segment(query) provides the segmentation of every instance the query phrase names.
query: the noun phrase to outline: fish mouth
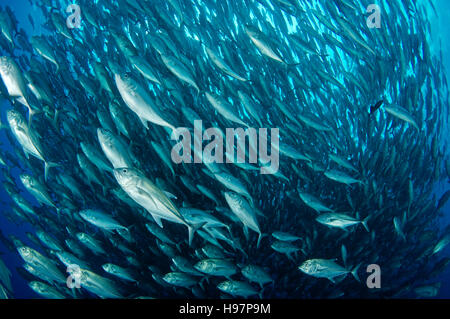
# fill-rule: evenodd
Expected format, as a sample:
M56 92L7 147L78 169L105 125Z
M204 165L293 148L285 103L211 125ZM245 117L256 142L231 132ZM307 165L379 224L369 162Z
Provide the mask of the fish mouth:
M104 141L102 142L107 142L107 143L111 144L112 138L111 133L107 130L103 128L98 128L97 130L97 134L100 140Z
M136 89L132 82L131 72L127 72L125 73L119 74L115 74L115 80L118 86L122 87L125 90L129 91L133 91Z
M119 182L124 183L125 183L128 178L126 177L127 175L130 171L130 169L126 167L122 167L124 168L117 168L113 169L113 173L115 177Z

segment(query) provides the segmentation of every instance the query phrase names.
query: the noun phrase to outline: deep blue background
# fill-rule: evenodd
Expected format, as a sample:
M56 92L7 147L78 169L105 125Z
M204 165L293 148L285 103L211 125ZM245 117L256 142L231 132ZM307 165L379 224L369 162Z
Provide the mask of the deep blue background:
M450 80L449 72L450 68L450 29L447 22L450 21L450 1L446 0L435 0L435 6L439 14L439 19L434 15L429 16L432 27L431 41L431 46L434 52L438 52L441 44L444 58L444 65L447 72L447 78ZM30 36L34 34L39 34L44 31L40 25L43 21L42 16L38 16L38 11L30 6L28 0L0 0L1 6L9 5L14 11L19 22L19 28L23 28ZM36 298L37 296L28 286L26 281L19 276L15 269L21 266L23 262L17 252L11 253L0 243L0 249L1 257L10 269L13 275L12 281L15 298ZM1 229L5 236L13 234L32 247L33 245L26 236L26 232L32 232L32 226L25 224L17 225L9 223L0 212L0 229ZM450 266L441 276L438 280L433 280L442 282L439 298L450 298ZM11 199L0 186L0 211L8 210ZM442 228L450 223L450 201L444 208L444 217L441 222ZM0 130L0 144L2 148L11 149L8 140L6 139L4 130ZM449 183L443 183L435 186L437 198L449 188ZM6 103L0 106L2 123L6 123L5 114L5 110L10 106ZM35 30L33 30L28 18L28 14L32 14L35 24ZM24 193L24 197L37 206L36 201L28 194ZM20 180L17 180L18 169L12 171L13 176L16 178L17 185L21 185ZM441 256L445 255L450 256L450 244ZM447 134L447 140L443 142L448 145L450 134ZM383 285L389 285L389 283L381 281ZM64 8L61 8L61 12L64 13ZM67 5L71 2L67 1ZM448 132L448 128L444 129Z

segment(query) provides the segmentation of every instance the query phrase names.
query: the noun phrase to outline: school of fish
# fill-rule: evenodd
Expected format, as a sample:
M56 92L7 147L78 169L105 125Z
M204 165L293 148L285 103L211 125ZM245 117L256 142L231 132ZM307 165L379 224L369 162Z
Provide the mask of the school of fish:
M450 230L438 227L450 190L438 199L433 193L435 184L450 182L450 163L446 144L449 115L449 92L441 55L431 52L429 16L438 15L431 1L378 1L381 11L381 28L368 27L370 0L236 0L232 1L136 0L79 0L80 27L69 28L72 11L66 12L65 1L29 0L34 13L27 16L36 33L30 35L22 29L12 9L4 5L0 12L0 70L1 126L0 166L3 190L8 194L2 213L10 222L33 227L24 240L1 226L0 239L4 246L21 257L24 265L16 270L40 298L370 298L437 297L441 284L436 279L450 263L450 257L441 254L450 241ZM238 163L174 163L171 151L177 141L172 135L179 127L191 130L199 119L205 128L279 128L279 145L269 150L279 156L279 168L271 174L260 174L264 161ZM0 258L0 298L14 297L11 272ZM381 287L368 289L366 267L375 264L381 268ZM233 150L246 141L240 136Z

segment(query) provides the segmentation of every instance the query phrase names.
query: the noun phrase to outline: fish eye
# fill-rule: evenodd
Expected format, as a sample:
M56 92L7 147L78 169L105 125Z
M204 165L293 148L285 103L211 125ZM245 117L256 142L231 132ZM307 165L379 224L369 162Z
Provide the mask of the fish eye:
M130 75L127 71L124 75L124 78L127 79L131 76Z
M127 173L128 171L126 168L122 170L123 173Z

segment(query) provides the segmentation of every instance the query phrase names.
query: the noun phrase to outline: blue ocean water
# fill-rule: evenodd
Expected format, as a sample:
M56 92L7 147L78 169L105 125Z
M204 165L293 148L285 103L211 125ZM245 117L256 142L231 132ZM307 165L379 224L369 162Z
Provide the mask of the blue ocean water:
M433 32L430 36L432 43L431 47L434 54L439 54L439 50L442 50L443 60L448 80L450 77L450 28L448 28L448 21L450 21L450 1L446 0L434 0L439 16L431 15L430 20ZM28 0L0 0L0 5L9 5L13 10L19 22L19 27L24 29L30 36L34 34L39 34L45 31L40 26L39 16L36 15L36 11L30 5ZM22 265L23 261L17 253L10 253L0 242L0 249L1 257L12 272L13 281L14 298L34 298L39 297L28 286L26 281L17 273L16 269ZM13 234L25 242L30 243L25 233L33 231L32 226L25 224L13 224L6 220L2 214L0 214L0 228L5 236ZM442 282L440 292L437 298L450 298L450 267L436 280L432 280ZM2 188L0 188L0 211L9 210L11 200ZM440 221L442 228L450 224L450 200L443 209L444 215ZM438 199L449 187L449 183L443 182L435 186L435 194ZM3 131L0 131L0 147L8 149L12 149ZM36 27L34 32L27 17L31 13L35 21ZM24 191L23 196L32 203L38 205L34 198ZM441 256L450 256L450 246L445 249ZM18 172L13 170L12 173L19 186ZM6 123L5 112L1 112L2 116L2 123ZM448 144L450 140L447 127L447 140L443 142ZM2 109L9 108L8 103L4 102ZM29 246L33 247L32 242Z

